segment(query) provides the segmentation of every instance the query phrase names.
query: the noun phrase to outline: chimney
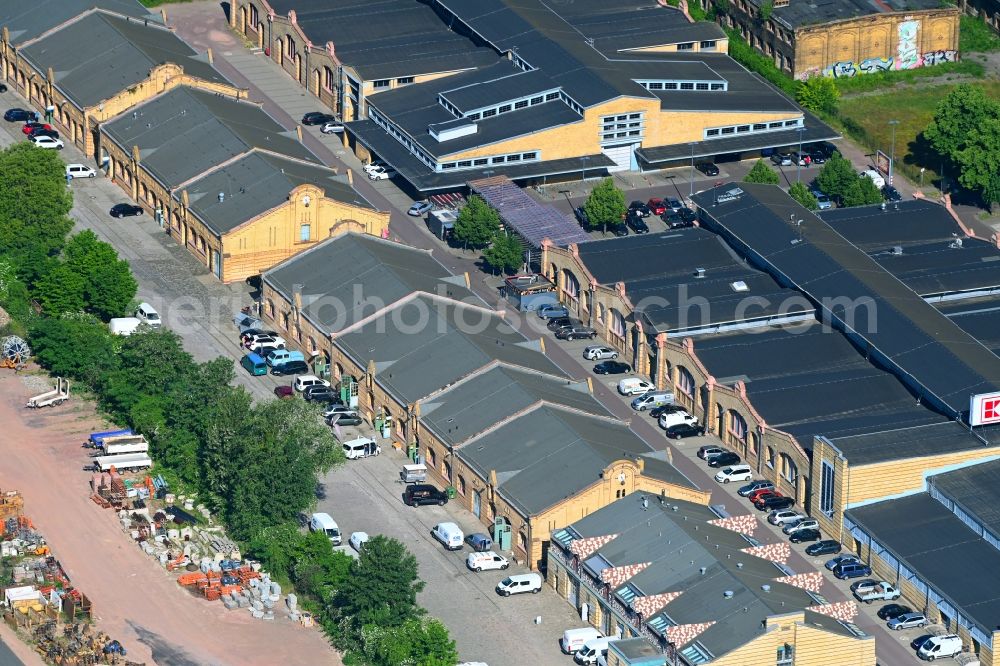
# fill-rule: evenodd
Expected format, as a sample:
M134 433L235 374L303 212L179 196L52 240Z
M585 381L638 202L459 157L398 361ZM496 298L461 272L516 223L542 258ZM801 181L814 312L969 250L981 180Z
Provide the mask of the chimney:
M346 172L347 180L349 184L349 185L353 187L354 183L353 174L353 170L351 169L347 169ZM301 131L300 129L300 133L301 135Z
M208 48L206 52L207 60L210 65L214 63L214 59L213 52L211 48Z
M497 475L495 469L491 469L489 473L489 483L491 487L496 488L497 486Z
M296 309L296 311L301 311L302 307L302 284L294 284L293 287L293 296L294 306Z
M644 460L641 456L636 459L636 463L638 468L639 473L642 474L644 470Z
M301 125L297 124L296 127L296 134L299 142L302 142L303 138L303 134Z

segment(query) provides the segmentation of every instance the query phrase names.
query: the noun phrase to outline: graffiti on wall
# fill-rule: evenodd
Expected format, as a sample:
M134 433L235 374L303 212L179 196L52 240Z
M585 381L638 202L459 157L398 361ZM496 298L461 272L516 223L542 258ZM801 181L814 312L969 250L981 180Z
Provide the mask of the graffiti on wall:
M867 74L871 74L891 70L894 63L894 58L869 58L862 61L859 67L860 73Z
M895 60L895 66L897 70L903 70L917 68L922 65L922 57L918 47L918 39L920 27L920 22L915 20L901 22L898 26L898 33L897 54Z
M857 73L857 69L854 63L850 61L844 61L835 63L824 69L823 72L824 76L835 78L853 78Z
M953 50L939 50L928 52L923 54L923 66L930 66L958 61L958 52Z

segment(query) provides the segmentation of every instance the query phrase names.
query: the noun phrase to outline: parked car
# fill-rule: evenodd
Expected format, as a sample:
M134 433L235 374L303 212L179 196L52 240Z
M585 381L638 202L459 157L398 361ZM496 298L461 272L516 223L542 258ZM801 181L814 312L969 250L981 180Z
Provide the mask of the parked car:
M668 404L673 404L675 399L674 395L671 391L655 390L651 389L630 401L631 408L640 412L644 411Z
M160 328L162 324L162 320L158 312L148 302L141 302L136 307L133 313L133 316L152 328Z
M485 570L505 570L510 566L508 560L503 556L492 551L485 552L473 552L468 555L466 559L467 567L471 570L478 572Z
M255 335L245 345L248 350L254 351L263 346L272 346L281 348L285 347L286 343L284 339L279 336Z
M851 562L860 562L858 556L852 553L839 555L829 560L824 565L826 569L831 571L841 564Z
M962 638L956 634L951 634L942 636L932 636L925 640L920 646L917 652L917 656L923 660L932 661L941 658L953 657L963 652L964 648Z
M6 111L4 115L4 119L9 122L25 122L35 118L35 113L33 112L18 108L13 108Z
M738 455L732 452L728 452L712 457L708 462L709 467L719 468L740 463L741 459Z
M325 123L337 121L335 116L331 114L323 112L310 112L303 115L301 123L308 126L315 125L321 125Z
M109 212L110 216L114 218L118 218L143 215L144 210L141 206L125 203L121 203L113 206Z
M240 336L240 342L241 346L245 346L252 337L259 334L270 336L278 336L277 331L260 328L246 328L241 331Z
M271 370L271 374L275 376L291 375L295 375L308 372L310 369L307 363L303 361L289 361L289 362L276 366L272 366Z
M523 574L510 576L499 582L495 590L501 595L506 597L511 595L529 592L535 594L541 591L542 583L542 579L540 575L536 573Z
M596 364L593 369L596 374L601 375L612 375L629 373L633 370L630 365L625 363L609 360Z
M887 621L888 628L895 631L899 631L904 629L919 628L928 625L929 621L923 613L916 612L905 613Z
M860 172L860 176L869 178L875 185L875 186L881 190L887 184L884 178L876 169L868 169Z
M910 612L914 610L908 606L902 604L890 603L882 606L877 612L878 619L886 620L890 620Z
M646 204L652 215L662 216L667 211L667 207L662 199L658 198L650 198Z
M686 207L681 207L677 212L680 216L682 220L687 223L693 223L697 218L697 213L693 210Z
M60 138L59 132L54 129L43 127L34 127L28 135L29 138L40 136L44 136L56 139Z
M778 526L782 526L796 522L805 517L802 513L789 509L777 509L770 512L767 519L770 524Z
M708 162L700 162L695 165L696 169L705 175L711 177L718 176L720 172L719 168L714 163Z
M588 217L585 210L583 206L579 206L574 209L574 215L577 221L580 225L586 229L590 226Z
M649 416L658 420L661 415L680 411L686 411L683 406L676 404L666 404L654 408L649 411Z
M35 137L31 137L31 140L36 147L47 149L63 150L64 144L62 140L46 136L37 136Z
M666 437L677 440L689 437L702 436L705 432L705 428L698 424L681 423L669 426L665 430Z
M792 166L792 155L785 153L775 153L771 155L771 160L775 165L780 166Z
M334 120L326 122L323 124L320 130L322 134L336 134L343 133L345 128L342 122Z
M783 529L783 533L787 535L799 530L806 529L819 529L819 525L817 519L806 517L798 521L798 522L786 525Z
M381 180L386 180L395 176L396 174L395 170L389 167L380 167L369 171L369 178L376 181Z
M668 197L664 201L666 208L675 212L679 212L684 205L676 198Z
M638 235L649 233L649 227L642 217L632 211L626 216L625 225Z
M792 154L793 161L796 165L808 167L811 163L811 156L808 152L804 151L797 151Z
M328 402L324 408L322 414L325 419L335 415L353 413L356 411L351 407L347 406L337 400Z
M787 509L795 505L795 498L783 496L776 494L767 494L758 498L754 503L756 509L763 512L768 511L772 511L778 509Z
M882 600L891 601L897 599L901 596L901 592L891 584L885 581L877 581L870 579L864 579L851 585L851 592L858 600L867 603L871 603L877 600Z
M440 542L448 550L459 550L463 547L464 535L458 525L453 522L443 522L435 525L431 530L431 535Z
M324 402L335 399L339 399L340 394L338 390L330 386L320 385L308 386L303 392L303 396L306 401L315 402Z
M349 544L355 551L360 552L365 543L370 540L369 535L365 532L362 531L352 532L349 538Z
M822 540L812 544L806 548L805 553L811 556L834 554L838 552L843 548L837 540L827 540Z
M817 202L818 210L825 210L833 208L833 203L827 195L818 190L812 190L812 194Z
M601 345L593 345L585 348L583 352L583 357L588 360L609 360L617 359L619 355L618 351L610 347Z
M363 170L364 170L366 174L370 175L372 171L389 166L383 162L379 160L373 160L373 161L363 166Z
M692 227L694 222L684 220L680 213L676 211L669 210L661 216L662 221L664 222L668 229L678 229Z
M774 483L768 480L755 480L748 484L740 487L737 493L742 497L746 497L757 490L768 489L774 489Z
M648 205L639 201L634 201L629 204L628 211L641 218L651 217L652 213Z
M561 329L557 332L555 338L563 340L588 339L594 339L597 334L596 330L588 326L572 326Z
M427 200L414 202L406 213L410 216L420 217L434 209L434 205Z
M66 175L69 179L86 177L89 178L94 178L97 174L96 170L84 164L73 163L66 165Z
M565 305L558 303L546 303L539 306L536 310L537 317L544 319L549 319L550 321L561 318L569 318L569 313L568 309Z
M483 553L491 550L493 546L493 541L486 533L479 532L468 534L465 538L465 543L475 552Z
M753 472L749 465L743 464L723 467L714 477L717 482L727 484L733 481L744 481L752 478Z
M697 455L700 458L707 461L710 457L719 455L728 451L722 447L707 445L699 448Z
M750 502L756 502L757 500L767 496L782 496L774 487L766 488L761 488L750 493L747 497Z
M30 136L35 129L42 129L51 130L53 129L50 124L33 121L28 121L23 125L22 130L23 134Z
M886 184L881 190L884 200L891 203L902 201L902 196L894 186Z
M617 225L608 226L607 231L611 233L617 237L623 237L629 235L629 227L625 223L615 224Z
M275 396L280 399L286 399L294 397L294 392L293 388L289 385L282 385L275 387L274 392Z
M360 414L356 410L349 409L345 411L339 411L326 417L326 423L332 426L335 424L341 426L360 426L364 421Z
M420 505L435 504L443 506L448 500L448 494L429 484L413 484L406 487L404 494L404 501L407 505L415 507Z
M547 328L553 331L557 331L562 328L582 325L583 323L578 319L568 316L557 316L552 317L547 324Z
M297 392L301 393L305 391L310 387L317 386L322 386L329 387L331 382L310 374L297 376L293 382L293 387Z
M815 541L819 540L822 537L820 531L815 529L804 529L793 532L789 537L789 541L792 543L799 543Z
M824 151L820 150L810 150L808 153L811 159L812 164L824 164L828 158Z
M856 560L842 562L836 566L832 571L833 575L840 580L844 580L869 576L872 574L872 569L867 565L862 562Z
M683 423L687 423L692 425L697 424L698 419L685 410L680 410L672 412L661 414L657 421L660 428L665 429L673 425Z

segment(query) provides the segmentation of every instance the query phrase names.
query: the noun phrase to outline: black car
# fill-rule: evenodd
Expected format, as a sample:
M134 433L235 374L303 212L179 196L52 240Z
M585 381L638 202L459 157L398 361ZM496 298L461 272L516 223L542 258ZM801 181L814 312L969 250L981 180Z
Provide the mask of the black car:
M133 216L139 216L143 215L144 211L142 207L125 203L121 203L113 206L110 210L111 217L117 218Z
M623 237L629 235L629 227L625 223L621 223L613 226L608 226L608 231L617 237Z
M791 533L788 540L792 543L800 543L820 540L821 534L819 530L813 529L800 529Z
M47 136L56 139L60 138L59 132L53 129L40 126L32 129L28 135L29 139L40 136Z
M596 374L603 375L622 374L631 372L631 366L627 364L612 360L607 360L595 365L593 369Z
M321 385L307 387L303 392L303 396L306 401L328 401L334 399L338 399L340 395L339 390L332 387Z
M589 339L594 339L597 334L596 330L587 326L569 326L558 330L555 337L562 340Z
M695 168L707 176L713 177L719 175L720 171L716 165L710 162L700 162L695 165Z
M881 619L887 621L907 613L913 612L910 607L902 604L891 603L882 606L877 612L877 616Z
M276 376L302 374L306 374L310 372L310 369L307 363L303 361L295 360L271 367L271 374Z
M824 151L818 150L812 150L807 152L810 157L812 164L824 164L827 160L827 156Z
M629 204L628 211L642 218L650 217L652 213L648 206L644 203L640 201L634 201Z
M680 212L679 212L669 210L660 217L666 225L668 229L676 229L692 227L693 225L693 221L684 219Z
M697 215L694 210L686 207L681 207L677 212L681 218L685 222L693 222L697 219Z
M577 326L582 325L581 321L575 318L569 317L558 317L549 320L547 327L550 330L556 331L562 328L570 326Z
M337 120L335 116L327 113L319 112L311 112L305 114L301 121L303 125L321 125L328 122L333 122Z
M709 467L719 468L737 464L741 462L740 456L732 452L727 452L716 456L715 456L708 461Z
M574 209L574 213L575 217L580 225L585 228L589 228L589 221L584 208L581 206Z
M782 509L791 508L795 503L794 498L773 494L771 495L765 495L754 502L754 506L760 511L767 512L778 509Z
M670 426L664 430L666 437L677 440L689 437L700 436L704 434L705 430L703 426L697 425L693 425L686 423L681 423Z
M442 506L448 502L448 495L444 492L429 484L414 484L407 487L404 493L404 500L407 505L412 506L417 506L429 504L437 504Z
M885 185L882 189L882 194L884 199L888 202L892 203L901 201L902 197L896 188L890 185Z
M649 416L655 419L659 419L660 416L664 414L674 413L680 411L686 411L683 406L676 404L669 404L653 408L649 412Z
M33 112L18 108L14 108L6 111L4 115L4 119L9 122L25 122L33 120L35 116L34 112Z
M631 230L637 234L645 234L649 232L649 227L642 217L637 213L633 211L630 211L626 218L625 223Z
M811 556L833 554L839 553L842 547L838 541L834 540L822 540L808 546L805 551L806 554Z

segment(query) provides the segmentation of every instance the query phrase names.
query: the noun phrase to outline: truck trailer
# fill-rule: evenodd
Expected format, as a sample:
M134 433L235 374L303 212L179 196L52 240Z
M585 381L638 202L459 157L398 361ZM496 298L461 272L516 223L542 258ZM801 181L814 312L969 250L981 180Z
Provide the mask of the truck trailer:
M93 464L91 469L94 471L107 472L113 467L120 472L141 470L151 468L153 463L150 457L144 453L134 453L130 454L102 456L93 459Z

